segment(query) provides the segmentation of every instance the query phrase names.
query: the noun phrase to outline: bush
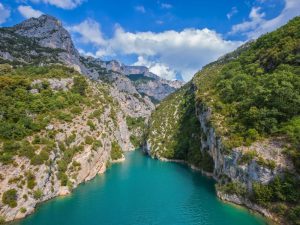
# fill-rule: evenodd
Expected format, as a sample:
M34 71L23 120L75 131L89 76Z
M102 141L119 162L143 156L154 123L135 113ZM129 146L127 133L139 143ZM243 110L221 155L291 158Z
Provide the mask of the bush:
M96 127L92 120L88 120L87 123L87 124L90 128L93 132L96 128Z
M234 194L238 195L239 196L244 196L246 193L246 188L241 184L237 182L228 182L230 183L222 184L224 185L220 184L217 185L217 189L222 192L233 195Z
M259 183L253 183L253 187L252 185L253 190L253 194L252 199L256 202L261 205L266 205L272 198L272 190L268 185L264 185Z
M289 209L288 218L296 224L299 224L300 220L300 206L298 206L294 208L290 210Z
M17 205L17 193L16 189L11 189L3 193L2 200L3 204L8 205L12 208L15 208Z
M27 210L25 209L27 208L22 207L20 208L20 212L24 214L24 212L25 214Z
M61 182L61 186L67 186L68 184L68 180L69 182L68 175L67 177L66 173L62 172L59 172L57 178L58 176L58 178Z
M95 140L93 143L92 149L96 151L98 148L103 147L103 145L101 141L99 140Z
M4 217L0 216L0 224L5 224L5 222L6 222Z
M94 141L93 137L89 136L86 136L85 139L85 144L92 145Z
M102 109L98 109L94 111L92 111L94 112L89 115L89 119L98 118L101 116L104 110Z
M122 152L121 148L117 142L114 141L110 144L112 144L111 151L111 158L112 160L116 160L122 158L123 154L123 152Z
M77 93L83 96L87 95L86 94L86 90L88 85L86 79L82 76L77 76L79 77L75 77L74 80L73 88L73 92Z
M38 189L34 191L33 194L34 199L36 199L37 200L42 198L43 194L43 193L41 189Z
M33 173L29 171L29 172L26 173L27 185L28 188L31 189L32 189L36 186L36 182L34 174L31 174Z
M252 151L248 151L244 153L243 154L239 161L239 164L244 164L248 163L254 159L256 156L257 158L257 152L254 150L250 150Z

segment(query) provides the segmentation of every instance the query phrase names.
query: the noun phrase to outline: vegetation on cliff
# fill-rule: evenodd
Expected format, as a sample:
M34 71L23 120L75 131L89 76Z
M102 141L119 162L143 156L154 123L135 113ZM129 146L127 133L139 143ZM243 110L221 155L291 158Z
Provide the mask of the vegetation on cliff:
M199 123L196 116L194 104L194 92L192 84L190 82L178 91L172 94L160 103L156 110L152 113L148 133L148 141L151 145L151 154L157 157L161 157L170 159L183 160L208 172L212 172L213 166L212 158L204 152L200 152L201 138L201 131Z
M300 109L300 17L296 17L286 25L271 33L264 35L257 40L250 42L219 60L206 66L198 73L188 85L171 95L160 104L152 115L148 140L151 148L151 154L172 159L184 159L192 162L198 162L204 149L200 149L201 139L205 134L201 132L199 123L195 115L195 107L203 111L208 110L211 114L209 118L209 126L214 128L217 136L221 137L224 148L223 154L229 154L232 148L243 146L247 146L265 139L279 139L285 150L286 155L293 160L295 169L275 179L268 184L254 183L251 189L247 189L241 184L233 181L218 185L219 190L232 194L247 197L257 204L267 207L276 214L284 218L293 224L300 224L300 198L299 179L297 174L289 175L300 172L300 125L299 121ZM254 151L247 151L240 159L239 164L247 164L255 160L261 165L268 169L273 170L277 165L271 160L266 160ZM201 167L206 167L204 162L195 164ZM213 161L209 160L210 166L212 168Z
M212 110L211 124L222 138L228 150L242 145L249 145L253 142L261 139L280 137L285 144L285 152L293 159L296 170L300 172L300 125L299 121L300 109L300 65L299 61L300 47L300 17L297 17L284 26L273 32L265 35L247 45L234 59L218 61L207 66L194 77L193 81L197 88L197 104L204 104ZM241 192L254 202L268 208L276 214L285 218L294 224L300 224L300 198L299 179L295 176L287 174L265 185L254 182L251 193L246 193L240 188L231 188L240 186L233 183L226 184L218 188L228 193L236 190L236 194L241 195ZM257 153L251 151L244 154L240 163L246 163L257 157ZM274 162L267 163L271 169L275 167Z

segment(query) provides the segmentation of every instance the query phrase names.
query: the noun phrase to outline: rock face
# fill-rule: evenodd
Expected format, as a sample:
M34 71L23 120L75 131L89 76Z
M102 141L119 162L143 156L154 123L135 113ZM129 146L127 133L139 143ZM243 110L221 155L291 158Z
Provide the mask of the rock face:
M229 154L228 152L222 143L222 139L216 133L214 128L209 125L211 112L209 108L205 108L203 105L199 105L196 109L197 116L200 123L202 133L203 133L201 141L201 150L206 151L212 156L214 163L214 175L217 180L222 176L225 175L232 180L246 185L248 189L251 189L253 182L258 182L264 184L266 184L273 180L278 174L283 173L285 169L287 169L288 165L293 165L287 159L282 152L283 150L282 146L278 145L272 141L266 141L257 143L253 143L250 147L246 147L247 151L254 149L266 160L270 159L275 160L276 166L275 168L269 168L264 165L260 165L254 158L250 163L241 164L240 160L246 148L240 147L231 149Z
M68 194L81 183L89 180L106 170L106 163L111 160L111 153L114 144L119 146L122 151L134 150L136 143L132 143L132 138L141 138L143 131L140 126L134 127L128 126L127 119L142 119L143 123L141 126L147 122L155 106L149 97L140 93L132 81L126 74L148 69L144 68L127 69L119 72L117 68L120 64L116 62L106 63L98 59L89 59L80 57L68 32L64 29L59 21L52 16L44 15L36 19L32 18L11 28L0 28L0 64L4 62L9 64L42 66L56 64L72 67L86 77L89 92L87 97L89 104L80 105L80 111L70 121L52 120L40 131L26 137L24 141L32 142L36 135L46 139L51 142L51 148L47 162L35 166L29 158L17 155L13 157L14 164L0 164L0 197L8 190L15 189L17 193L17 207L11 207L0 201L0 217L7 221L22 218L33 212L36 205L40 202L62 195ZM64 92L66 97L71 90L75 81L74 77L61 78L49 77L32 80L27 92L36 95L40 95L44 85L48 86L53 92ZM71 161L67 165L61 165L66 149L77 149ZM62 183L60 174L62 166L66 168L64 174L68 177L68 183ZM40 154L46 146L40 143L35 145L35 154ZM2 149L2 139L0 145L0 152ZM63 113L70 113L70 109ZM115 162L124 160L123 156L121 159ZM28 185L32 180L34 184ZM168 88L165 93L170 93Z
M115 77L118 76L123 75L123 78L127 77L136 89L140 94L149 96L157 101L160 101L173 92L183 86L184 82L177 80L172 81L161 78L149 71L148 67L140 66L128 66L121 63L115 60L109 61L103 61L99 59L95 59L92 57L88 57L85 59L87 63L92 64L96 67L99 67L108 71L113 72Z
M150 100L142 97L136 92L134 97L131 93L125 93L114 86L99 82L88 81L89 89L89 99L99 106L85 105L80 113L69 122L65 122L58 120L53 120L47 125L45 129L31 136L26 137L27 142L31 142L37 136L47 139L52 143L52 147L47 163L39 165L34 165L28 158L19 156L14 156L14 164L4 164L0 163L0 197L5 192L12 189L17 190L17 207L11 207L0 201L0 216L9 221L16 219L22 218L34 211L36 204L54 197L68 194L81 183L93 179L97 174L105 172L107 162L111 160L112 143L117 143L123 151L129 151L135 148L130 139L131 135L136 133L140 130L129 129L126 119L128 117L136 118L137 117L148 118L155 107ZM61 91L68 93L71 89L74 82L74 78L66 78L58 79L54 78L33 80L31 84L31 90L37 90L35 94L39 94L39 86L47 82L49 86L54 92ZM69 180L67 184L63 184L59 176L61 162L64 156L66 149L78 148L79 145L81 150L76 150L76 153L67 167L65 172ZM42 151L45 147L43 143L36 145L37 152ZM91 137L93 143L87 143L87 137ZM33 186L29 185L29 179L34 180ZM50 133L55 135L49 140ZM124 155L120 160L116 160L116 162L124 160ZM40 196L36 196L36 192L41 192ZM90 122L94 126L88 126ZM97 113L100 109L101 113Z
M182 162L183 160L191 166L200 170L206 175L211 176L221 184L225 184L229 182L237 183L250 194L254 183L269 184L277 176L281 176L287 171L293 171L293 164L284 153L284 148L280 140L272 139L268 139L252 143L251 146L245 146L229 149L223 144L222 137L218 135L211 121L212 110L203 102L198 102L191 107L195 107L195 115L180 113L182 101L186 104L188 98L182 94L183 88L182 88L164 101L159 106L152 114L149 125L150 129L148 133L147 141L144 147L145 151L150 155L164 161L166 156L169 160ZM190 119L195 116L196 120L194 122L199 129L189 137L190 143L197 134L200 138L195 140L199 142L192 146L188 146L188 142L183 146L188 149L183 155L191 155L193 160L189 160L192 158L178 158L176 146L181 143L174 141L183 136L178 129L182 128L187 121L186 118ZM267 209L252 202L246 197L235 194L230 194L217 190L218 196L223 200L246 206L276 221L277 217ZM250 151L255 151L259 157L255 157L246 162L242 161L244 154ZM274 162L273 166L262 163L261 160L265 161ZM211 160L201 161L201 158L208 155ZM208 167L203 167L203 164L212 164Z
M54 17L47 15L43 15L38 18L31 18L11 28L18 34L30 38L34 38L40 46L47 47L55 49L63 49L68 53L75 56L79 56L78 52L75 48L71 38L67 30L64 29L61 22Z

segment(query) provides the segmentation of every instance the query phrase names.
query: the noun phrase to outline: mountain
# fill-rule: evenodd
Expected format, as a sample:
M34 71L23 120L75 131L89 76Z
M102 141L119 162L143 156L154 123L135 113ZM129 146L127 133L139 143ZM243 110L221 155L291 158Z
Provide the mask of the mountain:
M144 67L127 66L115 61L106 62L99 59L93 59L90 57L85 58L80 56L74 45L70 35L59 20L49 15L43 15L38 18L32 18L25 21L10 28L0 28L0 43L2 43L2 47L0 47L0 55L3 59L17 61L21 63L43 63L61 63L67 66L72 67L79 72L93 79L101 79L103 71L109 75L110 73L121 74L123 81L132 74L139 74L140 80L132 82L139 93L149 96L156 103L183 85L183 82L177 81L170 81L163 79L152 73L150 73L148 68ZM89 67L92 63L94 67ZM22 42L22 45L17 44Z
M223 200L246 206L281 224L299 224L300 218L300 138L300 32L300 17L296 17L287 24L275 31L262 36L256 40L247 43L233 52L206 66L194 76L192 80L174 93L165 98L151 115L147 140L145 150L153 157L172 160L182 160L217 180L217 194Z
M176 81L167 81L150 72L146 67L127 66L115 61L106 62L95 58L80 56L68 32L56 18L46 15L37 18L32 18L12 27L0 28L0 197L0 222L22 218L33 212L37 204L57 196L68 194L81 183L90 180L99 173L103 173L110 164L124 160L123 152L133 150L143 144L148 121L156 103L180 87L183 83Z
M121 75L125 75L132 83L140 94L148 96L156 102L160 101L173 92L182 86L184 82L176 80L172 81L160 78L160 77L150 72L148 68L143 66L129 66L122 64L115 60L109 61L103 61L99 59L95 59L92 57L88 57L87 59L83 59L83 61L87 60L89 64L94 64L94 66L103 68L107 70Z

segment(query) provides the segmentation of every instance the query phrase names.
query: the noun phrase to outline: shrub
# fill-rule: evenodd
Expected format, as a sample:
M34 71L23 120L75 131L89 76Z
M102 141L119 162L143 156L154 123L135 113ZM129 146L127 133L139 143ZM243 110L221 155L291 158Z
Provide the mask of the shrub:
M34 199L36 199L37 200L42 198L43 194L43 193L41 189L38 189L34 191L33 194Z
M253 183L253 187L252 185L253 190L253 194L252 198L253 200L261 205L266 205L271 200L272 196L272 190L268 185L264 185L259 183Z
M79 76L74 78L74 82L73 86L72 91L81 95L84 96L86 95L86 90L88 85L86 80L83 76Z
M67 146L68 146L75 141L76 137L76 134L74 133L72 134L66 138L65 142Z
M25 214L27 210L25 209L27 208L22 207L20 208L20 212L24 214L24 212Z
M90 128L93 132L96 128L96 127L92 120L88 120L87 123L87 124Z
M16 189L11 189L3 193L2 200L3 204L8 205L12 208L15 208L17 205L17 193Z
M94 141L93 137L89 136L86 136L85 139L85 143L89 145L92 145Z
M0 224L5 224L6 221L4 217L0 216Z
M36 183L34 173L33 175L31 171L30 171L26 173L27 185L27 186L29 189L33 189L36 185Z
M103 145L101 141L102 140L95 140L93 143L92 149L95 150L96 150L101 147L103 147Z
M248 163L254 159L256 156L257 158L257 152L254 150L250 150L252 151L248 151L243 154L239 161L239 164L244 164Z
M111 152L111 158L112 160L116 160L122 158L123 153L121 149L121 148L117 142L113 141L112 143Z
M75 106L71 108L70 112L73 114L78 115L83 111L81 107L79 106Z
M230 182L222 185L220 184L217 185L217 189L225 193L230 194L235 194L239 196L244 196L246 193L246 188L241 184L237 182Z
M300 206L298 206L294 208L290 210L289 209L288 218L296 224L299 224L300 220Z
M102 109L98 109L94 111L92 111L94 112L89 115L89 119L98 118L101 116L104 110Z

